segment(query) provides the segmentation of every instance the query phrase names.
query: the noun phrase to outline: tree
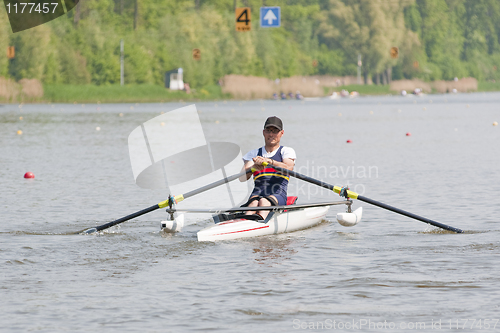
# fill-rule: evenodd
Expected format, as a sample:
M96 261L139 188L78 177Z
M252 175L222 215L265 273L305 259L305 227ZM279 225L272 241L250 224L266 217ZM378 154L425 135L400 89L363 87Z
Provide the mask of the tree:
M319 31L320 39L332 49L341 49L345 54L345 61L353 64L357 63L357 55L361 53L363 60L363 69L366 77L374 74L378 75L391 68L396 62L390 58L390 47L399 46L412 33L405 27L403 11L410 3L403 1L395 1L387 2L364 0L330 0L326 5L325 11L321 14Z

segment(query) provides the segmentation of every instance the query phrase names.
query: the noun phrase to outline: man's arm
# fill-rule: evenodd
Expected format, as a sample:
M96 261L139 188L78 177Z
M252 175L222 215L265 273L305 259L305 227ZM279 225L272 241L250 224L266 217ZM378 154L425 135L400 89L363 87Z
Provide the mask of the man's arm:
M273 163L269 163L271 167L274 165L278 167L284 168L289 170L293 170L294 169L295 161L292 159L288 158L284 158L283 161L284 162L279 162L272 160L270 161Z
M247 169L253 166L254 164L255 163L251 160L249 161L245 161L244 165L241 171L242 172ZM244 182L248 180L252 175L252 173L248 173L245 175L241 175L243 176L239 177L240 182Z

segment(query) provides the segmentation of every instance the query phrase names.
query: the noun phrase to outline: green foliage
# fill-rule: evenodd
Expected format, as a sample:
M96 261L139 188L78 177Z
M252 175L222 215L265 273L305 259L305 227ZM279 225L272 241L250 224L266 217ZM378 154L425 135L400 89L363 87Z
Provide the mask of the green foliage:
M317 55L318 69L318 74L324 75L328 74L333 75L345 75L344 68L344 53L334 50L329 50L325 44L322 44Z
M75 10L60 18L41 26L15 34L10 31L4 7L0 8L0 56L9 45L16 46L16 58L9 62L4 55L0 57L0 75L15 78L37 78L50 85L77 84L114 85L120 82L120 39L125 40L125 83L134 86L163 85L164 72L179 67L183 67L185 80L194 89L215 85L223 75L236 74L261 76L273 79L298 75L356 75L358 54L362 55L362 72L365 77L374 77L392 68L392 79L415 78L431 80L473 76L481 80L500 80L500 46L500 0L415 0L393 1L343 0L276 0L273 4L281 7L282 28L259 28L259 15L261 0L236 1L236 5L252 7L252 30L248 32L235 32L234 0L88 0L80 2L80 19L75 23ZM399 58L391 59L389 51L394 46L399 47ZM201 59L197 61L192 58L193 48L201 49ZM137 13L137 26L134 30L134 18Z
M24 78L29 78L42 79L46 62L47 62L49 53L50 30L47 26L43 25L29 30L22 31L13 36L10 40L11 44L15 47L16 53L15 57L9 66L9 74L17 80Z

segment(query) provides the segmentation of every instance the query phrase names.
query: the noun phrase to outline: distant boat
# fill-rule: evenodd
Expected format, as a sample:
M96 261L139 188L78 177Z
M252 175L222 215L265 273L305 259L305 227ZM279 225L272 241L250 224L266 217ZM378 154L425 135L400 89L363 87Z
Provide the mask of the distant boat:
M423 95L423 92L421 88L416 88L413 92L414 95L421 96Z
M331 92L333 93L326 98L332 99L336 99L340 96L339 95L338 93L334 91L335 92Z

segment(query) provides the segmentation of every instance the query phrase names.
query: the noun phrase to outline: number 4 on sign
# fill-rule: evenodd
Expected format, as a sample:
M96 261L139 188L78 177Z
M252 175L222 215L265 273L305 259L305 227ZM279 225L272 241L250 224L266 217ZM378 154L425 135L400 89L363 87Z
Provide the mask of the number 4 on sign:
M245 7L241 8L236 8L235 12L236 18L236 30L239 31L250 31L251 29L251 9L248 7Z

